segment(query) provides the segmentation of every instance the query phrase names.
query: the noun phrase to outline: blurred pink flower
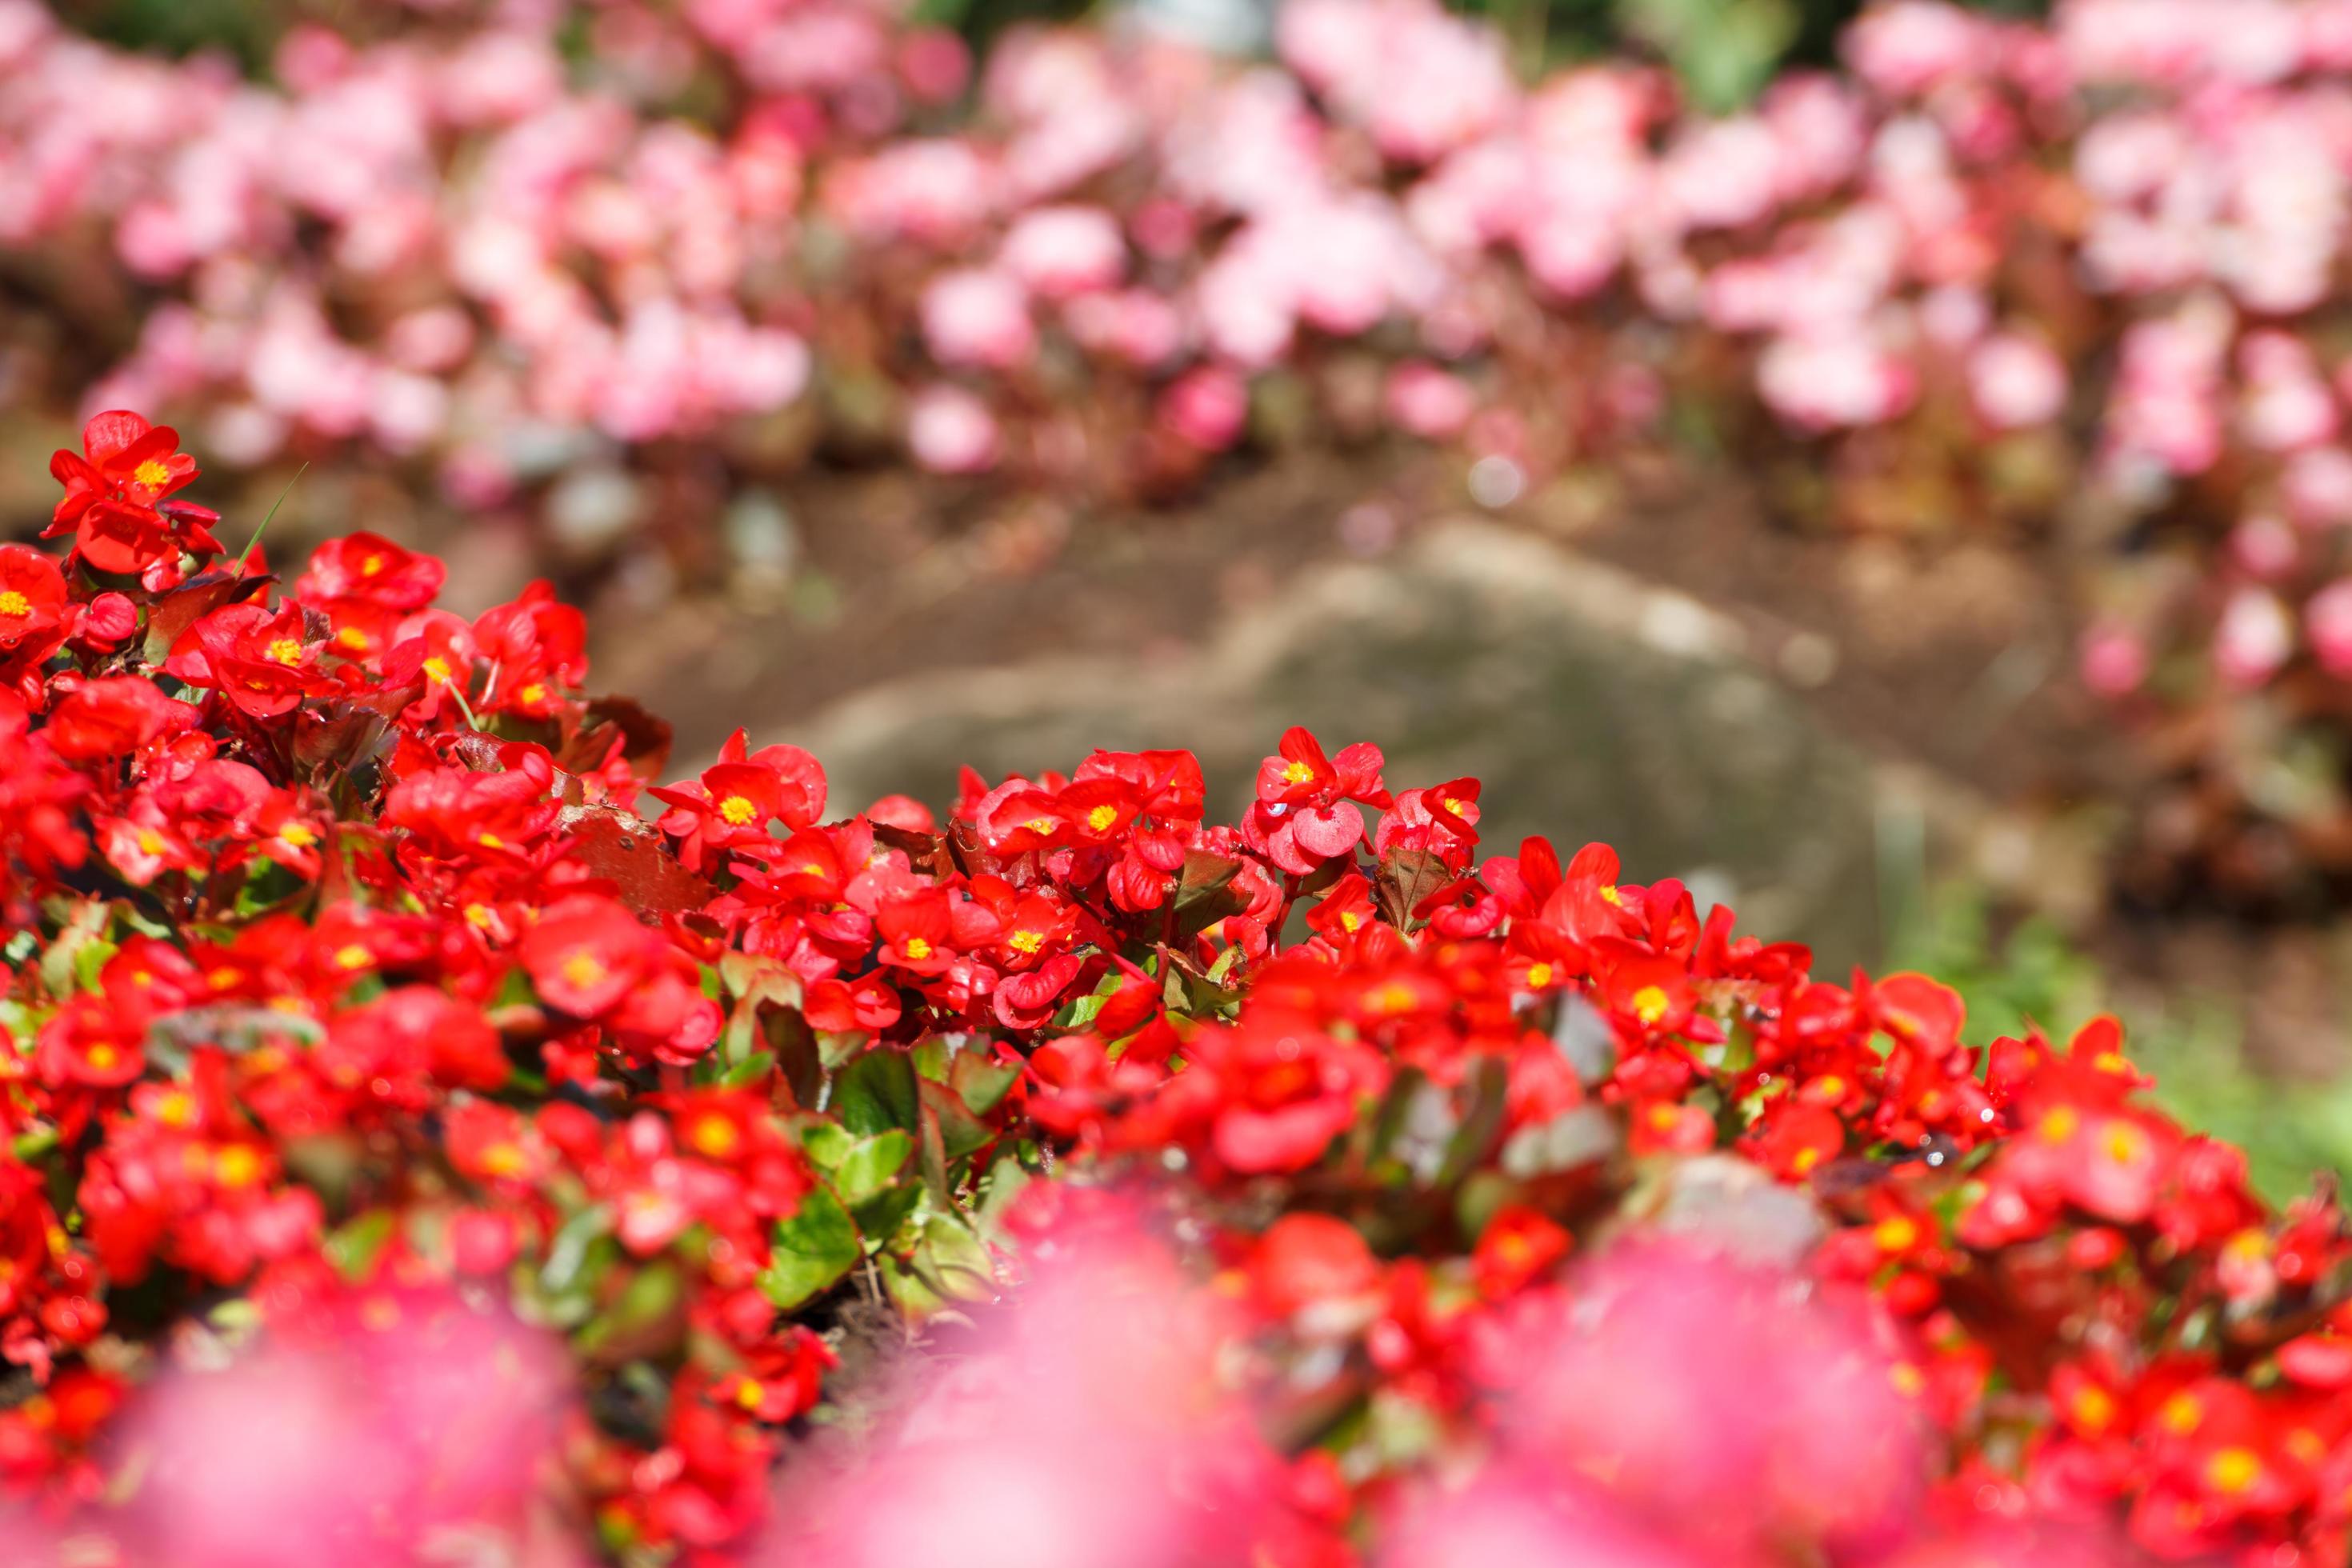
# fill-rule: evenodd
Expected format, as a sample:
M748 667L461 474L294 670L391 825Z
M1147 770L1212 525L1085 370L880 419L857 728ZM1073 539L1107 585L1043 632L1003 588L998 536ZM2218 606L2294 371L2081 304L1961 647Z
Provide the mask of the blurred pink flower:
M1026 293L1017 277L1004 270L971 268L942 273L927 286L920 305L925 340L935 360L949 367L1011 370L1024 364L1035 353L1036 341Z
M941 384L921 389L911 399L908 417L908 442L915 459L925 468L942 474L974 474L994 468L1000 454L1000 437L995 421L985 402L961 388Z

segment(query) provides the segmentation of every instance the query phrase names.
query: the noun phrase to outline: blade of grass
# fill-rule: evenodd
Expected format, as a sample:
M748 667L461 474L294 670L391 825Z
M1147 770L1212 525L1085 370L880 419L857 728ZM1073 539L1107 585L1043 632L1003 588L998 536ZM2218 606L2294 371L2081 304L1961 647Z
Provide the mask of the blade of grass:
M267 528L295 486L307 471L309 465L307 459L292 477L254 531L236 558L240 567L244 565L258 544Z

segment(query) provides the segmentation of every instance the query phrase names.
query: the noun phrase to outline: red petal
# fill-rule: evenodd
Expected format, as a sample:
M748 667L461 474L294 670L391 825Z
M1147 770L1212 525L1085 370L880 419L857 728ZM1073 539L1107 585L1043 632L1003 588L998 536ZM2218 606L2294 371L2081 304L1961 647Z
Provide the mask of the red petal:
M86 424L82 437L85 450L91 463L101 466L121 455L153 428L148 420L136 413L123 410L112 410L97 414ZM177 447L175 435L171 445Z

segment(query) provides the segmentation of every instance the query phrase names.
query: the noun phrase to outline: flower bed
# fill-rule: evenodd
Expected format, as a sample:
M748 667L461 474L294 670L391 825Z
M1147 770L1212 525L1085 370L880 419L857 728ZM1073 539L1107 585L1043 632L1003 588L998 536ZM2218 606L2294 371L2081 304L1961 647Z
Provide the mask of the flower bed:
M2352 1321L2344 1222L2328 1194L2273 1214L2248 1189L2243 1156L2149 1110L2114 1024L1969 1047L1958 995L1922 974L1817 981L1802 947L1758 941L1675 883L1632 884L1603 846L1479 857L1476 780L1391 789L1378 749L1287 732L1230 824L1184 752L1093 753L1068 774L967 781L944 816L900 796L845 813L806 752L739 740L697 778L658 787L663 727L632 702L583 697L582 618L537 588L468 622L433 607L440 564L364 532L324 545L290 584L218 546L174 432L110 412L55 462L66 557L0 545L0 894L8 913L0 1342L16 1373L0 1416L0 1466L26 1544L65 1531L82 1562L404 1562L461 1540L644 1560L882 1563L986 1538L1008 1561L1433 1564L1497 1542L1559 1563L1944 1563L1959 1551L2341 1563L2352 1468ZM889 1394L909 1335L961 1370Z

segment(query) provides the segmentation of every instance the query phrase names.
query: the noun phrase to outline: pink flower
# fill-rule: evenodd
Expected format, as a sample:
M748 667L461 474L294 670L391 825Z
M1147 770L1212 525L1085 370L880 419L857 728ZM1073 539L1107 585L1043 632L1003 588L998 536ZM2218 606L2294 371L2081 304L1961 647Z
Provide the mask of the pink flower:
M1237 442L1246 423L1249 402L1248 388L1238 374L1223 367L1202 366L1186 374L1169 387L1160 402L1160 420L1184 441L1204 451L1222 451Z
M2336 677L2352 679L2352 577L2334 582L2313 595L2304 608L2305 635L2322 668Z
M1387 379L1386 404L1389 417L1399 427L1427 440L1447 440L1458 435L1467 425L1476 407L1475 392L1465 380L1426 361L1416 360L1399 364Z
M2016 333L2001 333L1983 341L1969 353L1966 367L1970 399L1979 416L1996 429L2016 429L2047 423L2062 413L2069 388L2064 363L2042 342Z
M2288 659L2294 647L2294 626L2277 596L2266 591L2250 586L2238 589L2231 595L2214 632L2213 656L2220 673L2229 684L2249 689L2265 683Z
M1126 264L1126 247L1116 219L1100 208L1073 205L1038 208L1022 216L1008 232L1000 254L1000 264L1034 295L1059 301L1116 287Z
M985 404L967 391L949 384L934 384L916 393L908 411L908 443L917 461L930 471L946 474L982 473L994 467L1000 457L1000 440L996 423Z
M1009 370L1025 363L1035 353L1036 342L1025 290L1016 277L1003 270L973 268L943 273L930 282L921 300L921 321L926 342L935 360L950 367Z
M2145 641L2128 627L2107 621L2094 626L2084 634L2079 654L2079 668L2084 684L2095 694L2111 699L2121 698L2139 689L2147 678L2150 665Z

